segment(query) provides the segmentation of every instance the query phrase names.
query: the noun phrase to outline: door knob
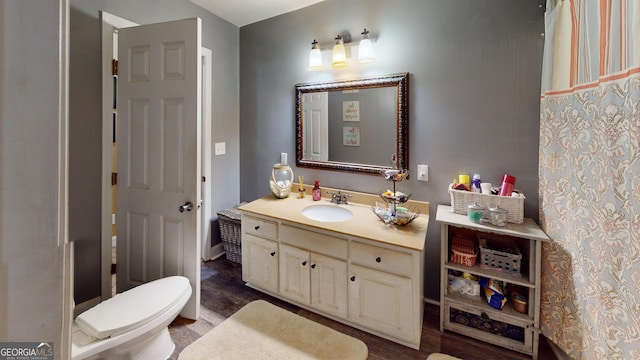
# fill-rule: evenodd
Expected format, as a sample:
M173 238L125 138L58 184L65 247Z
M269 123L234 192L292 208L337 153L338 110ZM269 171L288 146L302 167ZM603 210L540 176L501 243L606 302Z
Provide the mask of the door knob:
M187 202L183 205L179 206L179 212L182 213L186 210L187 211L191 211L193 208L193 204L191 202Z

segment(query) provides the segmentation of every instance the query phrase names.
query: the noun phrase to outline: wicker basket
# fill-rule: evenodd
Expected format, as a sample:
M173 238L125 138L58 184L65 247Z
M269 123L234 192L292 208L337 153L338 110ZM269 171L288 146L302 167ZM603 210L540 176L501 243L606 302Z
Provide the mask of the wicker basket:
M457 237L453 237L451 243L451 251L450 260L451 262L471 267L475 265L477 257L477 252L474 245L473 240L465 238Z
M241 214L237 207L239 205L218 212L218 221L224 250L228 259L237 263L241 263Z
M485 238L479 238L480 257L481 261L480 267L483 269L487 269L494 270L509 274L519 274L522 256L514 241L509 239L504 239L499 241Z
M449 187L449 191L451 198L451 205L454 212L458 214L467 215L468 205L475 202L487 208L494 206L498 206L507 210L507 222L521 224L524 220L524 203L525 197L522 193L518 196L503 196L484 194L461 190L456 190L452 189L453 183Z

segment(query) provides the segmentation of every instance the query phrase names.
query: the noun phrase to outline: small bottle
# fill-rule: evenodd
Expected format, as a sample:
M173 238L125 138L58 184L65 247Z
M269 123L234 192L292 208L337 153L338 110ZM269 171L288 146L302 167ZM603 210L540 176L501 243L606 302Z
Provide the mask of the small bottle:
M321 190L319 184L319 180L315 180L314 183L314 187L312 190L312 198L314 201L318 201L321 200Z
M506 174L504 174L501 184L501 187L498 195L503 196L511 196L513 191L516 180L517 179L513 176Z
M481 191L481 179L480 174L476 173L475 173L471 181L471 191L473 192L480 193Z

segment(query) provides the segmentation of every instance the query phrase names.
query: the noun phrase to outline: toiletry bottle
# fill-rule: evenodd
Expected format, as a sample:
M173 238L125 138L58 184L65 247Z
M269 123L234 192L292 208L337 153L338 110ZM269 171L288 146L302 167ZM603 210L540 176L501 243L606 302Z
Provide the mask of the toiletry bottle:
M481 191L481 185L480 187L481 182L481 178L479 174L477 173L475 173L471 181L471 191L474 192L480 193Z
M506 174L504 174L502 181L500 190L498 195L503 196L511 196L513 191L516 180L517 179L513 176Z
M319 180L315 180L314 183L314 187L312 190L312 197L314 201L318 201L321 200L321 190L319 184Z

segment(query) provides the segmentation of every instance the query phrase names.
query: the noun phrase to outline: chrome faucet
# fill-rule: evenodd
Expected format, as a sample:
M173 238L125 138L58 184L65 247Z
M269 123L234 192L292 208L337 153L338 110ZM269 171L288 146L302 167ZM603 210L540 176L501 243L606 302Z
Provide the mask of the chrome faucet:
M347 199L347 197L351 197L353 196L339 191L338 192L338 193L328 191L327 193L332 195L331 200L332 203L341 204L348 204Z

